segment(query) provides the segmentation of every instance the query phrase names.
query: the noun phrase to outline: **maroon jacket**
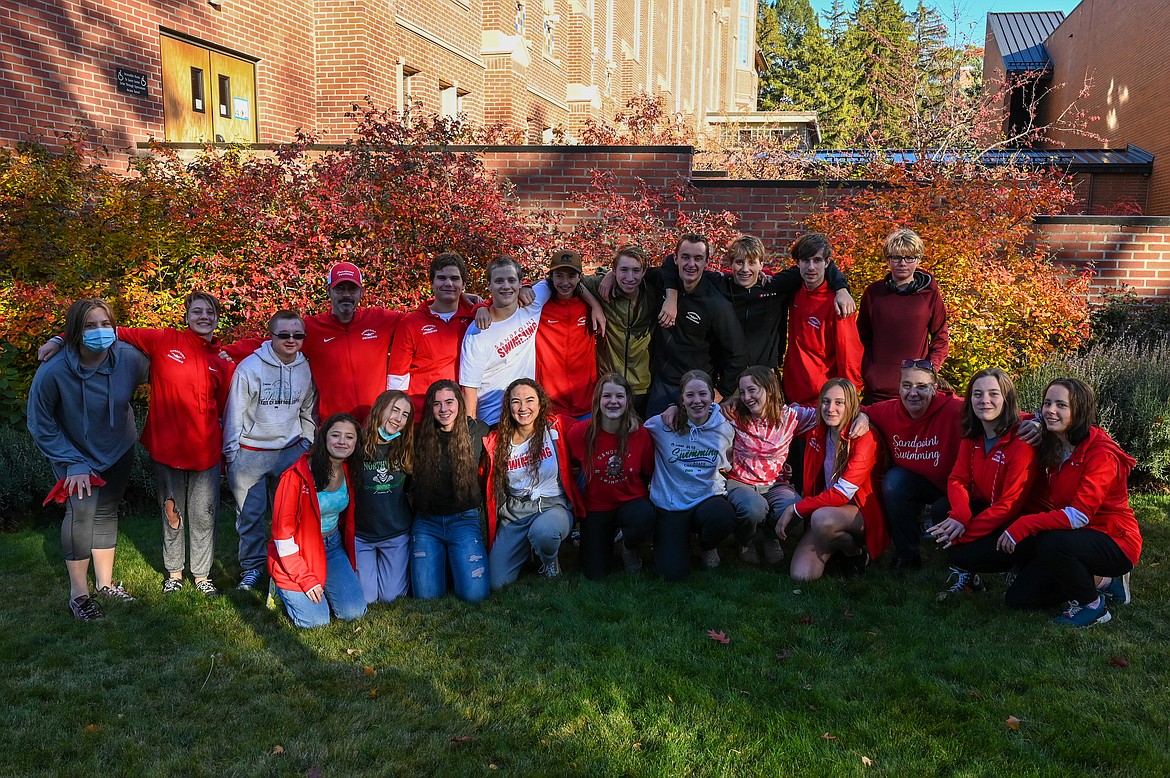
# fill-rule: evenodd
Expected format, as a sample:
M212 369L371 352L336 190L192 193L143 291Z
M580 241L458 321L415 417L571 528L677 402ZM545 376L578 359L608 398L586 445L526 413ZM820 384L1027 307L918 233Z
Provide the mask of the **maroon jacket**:
M857 326L864 353L862 360L862 375L867 403L896 398L900 381L900 365L906 359L929 359L937 370L945 360L949 350L949 335L946 310L937 283L929 273L918 270L907 289L899 291L894 287L890 276L869 285L862 296Z

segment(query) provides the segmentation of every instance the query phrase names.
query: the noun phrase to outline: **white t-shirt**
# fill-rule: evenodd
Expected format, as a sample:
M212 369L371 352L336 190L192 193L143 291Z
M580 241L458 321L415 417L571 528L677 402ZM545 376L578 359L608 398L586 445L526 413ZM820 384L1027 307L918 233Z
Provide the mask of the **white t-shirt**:
M527 307L518 307L515 313L506 320L492 322L486 330L480 330L474 322L469 326L463 341L460 364L460 385L478 389L478 406L476 417L490 425L498 423L501 415L504 392L510 383L519 378L536 378L536 335L542 307L551 298L552 290L547 281L542 281L533 286L535 300Z
M531 439L512 446L508 464L508 484L511 495L518 498L533 500L543 497L551 497L562 496L564 492L559 482L559 467L555 441L556 432L550 429L546 431L544 442L544 455L534 484L528 468L532 457L529 452Z

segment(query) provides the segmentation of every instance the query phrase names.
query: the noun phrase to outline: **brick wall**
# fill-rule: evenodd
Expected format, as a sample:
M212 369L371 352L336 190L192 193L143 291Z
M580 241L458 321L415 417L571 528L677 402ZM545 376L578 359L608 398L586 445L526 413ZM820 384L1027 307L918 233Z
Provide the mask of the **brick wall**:
M1077 271L1088 269L1094 273L1090 292L1095 299L1107 292L1129 287L1138 296L1165 301L1170 300L1170 217L1154 217L1056 216L1036 219L1036 232L1055 250L1057 259Z

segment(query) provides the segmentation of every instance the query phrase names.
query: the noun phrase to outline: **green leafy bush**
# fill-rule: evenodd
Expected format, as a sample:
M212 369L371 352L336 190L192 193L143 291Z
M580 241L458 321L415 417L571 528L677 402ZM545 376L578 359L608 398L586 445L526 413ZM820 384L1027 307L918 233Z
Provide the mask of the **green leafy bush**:
M1089 383L1097 393L1100 423L1125 451L1137 459L1136 471L1140 479L1162 482L1170 481L1170 339L1149 345L1131 342L1097 342L1078 353L1053 357L1023 376L1019 385L1024 410L1038 410L1044 388L1050 380L1059 377L1077 377Z
M1092 338L1096 342L1112 343L1125 341L1149 345L1153 345L1170 337L1170 304L1139 297L1130 291L1107 293L1104 303L1094 308L1091 315Z

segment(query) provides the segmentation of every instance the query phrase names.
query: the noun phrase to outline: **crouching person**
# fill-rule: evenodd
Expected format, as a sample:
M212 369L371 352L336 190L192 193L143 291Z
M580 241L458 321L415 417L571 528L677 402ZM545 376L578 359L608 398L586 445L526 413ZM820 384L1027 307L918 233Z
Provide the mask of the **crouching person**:
M339 619L350 621L366 614L366 602L355 568L354 525L354 476L348 465L357 450L360 433L358 421L348 414L334 414L323 423L311 448L282 477L276 493L273 514L273 539L268 548L269 572L290 617L296 626L306 628L328 625L331 611Z

